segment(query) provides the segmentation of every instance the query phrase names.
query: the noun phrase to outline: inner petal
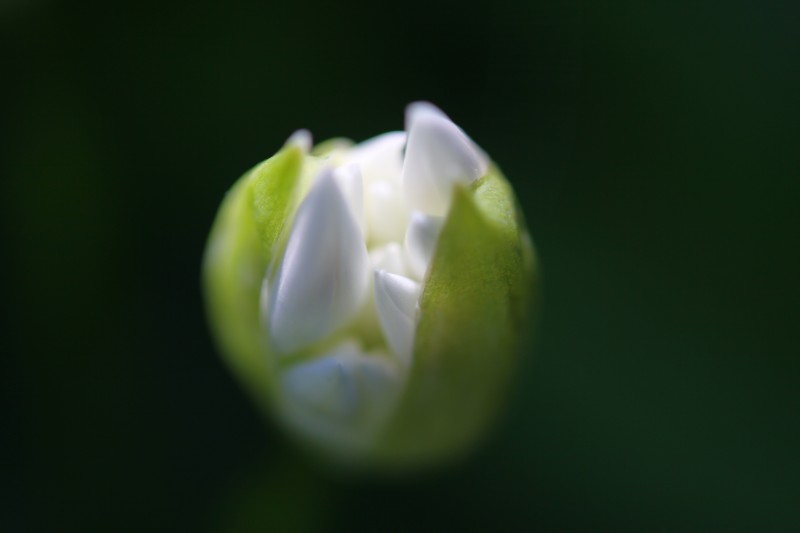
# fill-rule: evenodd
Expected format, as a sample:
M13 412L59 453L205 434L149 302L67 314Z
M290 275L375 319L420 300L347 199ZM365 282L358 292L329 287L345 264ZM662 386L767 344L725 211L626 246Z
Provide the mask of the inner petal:
M392 350L404 365L410 365L412 356L415 334L417 305L420 293L420 284L408 278L383 271L376 271L374 276L375 298L379 321L387 341Z
M289 353L325 338L350 320L361 306L367 294L369 283L369 260L361 231L340 188L329 171L325 171L316 181L298 209L281 263L274 282L269 288L267 315L271 342L280 352Z
M404 244L409 258L409 267L418 280L424 277L434 253L439 234L444 221L442 217L431 216L420 212L413 212L406 232Z

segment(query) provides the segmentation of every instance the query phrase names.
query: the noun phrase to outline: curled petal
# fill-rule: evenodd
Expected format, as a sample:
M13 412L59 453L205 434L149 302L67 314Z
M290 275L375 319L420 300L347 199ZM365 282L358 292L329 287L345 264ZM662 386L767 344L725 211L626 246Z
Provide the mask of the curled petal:
M425 102L418 102L408 106L407 111L406 126L408 137L402 175L402 179L406 197L410 207L433 215L442 216L446 214L450 203L453 187L457 183L470 183L487 172L487 160L483 153L462 130L433 105Z
M351 418L355 415L359 404L359 397L353 363L355 354L359 352L355 342L350 341L335 348L329 355L290 367L283 373L281 381L284 391L291 400L312 410L342 419Z
M363 188L361 174L358 165L347 165L333 170L333 176L344 196L351 211L363 234L364 230Z
M374 283L375 299L380 324L389 345L403 364L409 365L412 357L414 341L416 320L416 314L420 292L420 284L406 277L379 270L375 272Z
M366 247L359 227L340 188L329 171L325 171L316 181L298 209L289 237L284 255L274 281L269 287L267 315L271 342L282 353L292 352L326 337L345 324L356 314L364 299L368 289L369 262Z
M369 443L376 431L380 429L395 405L403 382L397 365L384 353L365 353L354 339L347 339L322 354L318 358L298 364L286 369L280 376L284 414L290 424L300 431L353 451Z
M404 242L408 257L410 269L419 280L424 277L434 253L439 234L444 221L443 217L432 216L419 212L413 212L407 229Z

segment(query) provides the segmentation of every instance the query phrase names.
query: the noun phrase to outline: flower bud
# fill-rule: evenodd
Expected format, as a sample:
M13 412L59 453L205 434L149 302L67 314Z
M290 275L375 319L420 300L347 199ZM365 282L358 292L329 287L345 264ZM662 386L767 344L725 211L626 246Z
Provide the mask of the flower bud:
M212 229L204 258L203 277L209 318L218 346L234 372L258 403L302 442L338 462L387 467L422 466L452 458L472 447L498 414L510 382L527 322L535 272L535 255L510 185L479 147L443 113L431 104L420 102L407 107L405 132L390 132L356 145L338 138L311 149L310 133L301 130L276 154L241 177L225 197Z

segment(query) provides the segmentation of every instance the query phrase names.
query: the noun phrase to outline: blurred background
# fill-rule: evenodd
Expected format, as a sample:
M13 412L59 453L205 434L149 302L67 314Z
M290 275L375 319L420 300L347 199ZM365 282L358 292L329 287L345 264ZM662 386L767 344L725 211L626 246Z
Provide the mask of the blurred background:
M175 531L588 530L797 530L800 525L800 352L798 338L800 51L797 10L789 2L545 1L355 3L329 2L57 2L53 0L1 0L0 7L3 71L0 87L0 191L2 203L2 395L0 531ZM476 454L459 466L415 480L342 479L305 460L255 410L223 366L208 335L199 286L200 259L208 229L225 191L242 172L274 153L293 130L308 127L318 140L341 135L359 140L402 126L403 107L417 98L437 103L499 163L518 192L544 266L543 302L534 344L524 358L506 416Z

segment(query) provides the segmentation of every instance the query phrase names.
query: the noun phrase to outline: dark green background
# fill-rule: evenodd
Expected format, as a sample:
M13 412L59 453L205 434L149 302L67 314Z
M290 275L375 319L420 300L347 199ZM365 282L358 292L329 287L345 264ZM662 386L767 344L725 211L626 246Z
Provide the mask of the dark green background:
M800 64L797 12L777 2L556 1L311 3L117 2L58 3L44 0L0 1L3 68L0 149L3 234L3 414L0 528L4 531L122 531L441 530L445 527L486 530L787 530L800 528L800 369L798 291ZM460 467L418 481L343 480L325 473L292 452L275 428L265 424L222 366L208 337L199 290L199 266L206 233L225 190L239 174L274 152L297 127L311 128L318 140L341 134L359 140L401 126L403 106L418 98L436 102L500 163L520 196L544 266L543 305L534 349L525 358L509 411L480 452Z

